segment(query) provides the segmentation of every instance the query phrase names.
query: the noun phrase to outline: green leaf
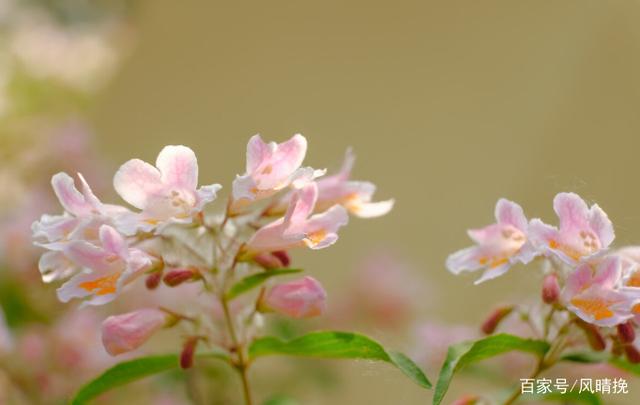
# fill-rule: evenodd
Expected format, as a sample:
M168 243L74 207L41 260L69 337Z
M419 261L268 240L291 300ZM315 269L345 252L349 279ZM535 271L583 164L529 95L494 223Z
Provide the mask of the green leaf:
M230 300L264 283L268 279L272 277L277 276L298 273L302 271L302 269L275 269L269 270L248 276L240 280L229 289L226 295L226 299Z
M101 394L117 387L139 380L143 378L179 367L179 356L175 354L168 355L150 356L122 362L107 370L102 374L82 387L71 402L71 405L79 405L84 404ZM228 360L228 357L222 353L205 353L198 355L198 358L215 358Z
M588 405L602 405L602 401L599 395L586 391L580 393L577 391L568 391L563 394L560 392L554 392L546 394L526 394L522 396L522 399L526 401L531 401L560 402L566 404L570 403L572 404L576 404L580 403Z
M287 396L281 395L277 395L267 399L264 403L263 401L263 405L299 405L299 402Z
M511 335L505 334L499 334L476 341L464 342L451 346L448 351L447 356L441 370L435 390L433 400L433 405L439 405L442 401L447 391L454 374L466 366L498 355L512 351L519 351L531 353L541 357L549 350L549 344L543 341L526 339Z
M321 358L346 359L362 359L377 360L387 362L395 366L416 383L425 388L430 388L431 384L420 368L404 354L386 351L379 343L365 336L353 333L329 331L322 331L307 334L292 340L286 341L273 337L264 337L253 342L249 349L250 358L255 358L260 356L281 354L288 355Z
M600 352L578 352L574 353L570 353L562 356L561 360L565 361L589 364L598 363L608 363L618 368L636 375L640 375L640 364L633 364L623 358L617 357L611 357L609 354Z

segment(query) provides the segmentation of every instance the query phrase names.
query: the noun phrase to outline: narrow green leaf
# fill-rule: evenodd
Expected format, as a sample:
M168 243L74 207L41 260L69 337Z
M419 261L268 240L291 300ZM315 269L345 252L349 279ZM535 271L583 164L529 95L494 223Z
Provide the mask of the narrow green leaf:
M466 366L498 355L512 351L519 351L531 353L542 357L549 349L549 344L543 341L526 339L511 335L505 334L499 334L476 341L464 342L449 347L448 353L439 375L434 394L433 401L433 405L439 405L442 401L447 391L454 374Z
M302 269L275 269L269 270L248 276L240 280L229 289L226 295L226 299L230 300L261 285L268 279L272 277L277 276L298 273L302 271Z
M608 363L618 368L629 372L636 375L640 375L640 364L633 364L623 358L617 357L611 357L609 354L600 352L577 352L575 353L570 353L562 356L561 360L565 361L589 364L598 363Z
M99 376L86 384L79 390L74 398L71 402L71 405L82 405L101 394L115 388L141 379L156 374L174 369L179 367L179 356L175 354L167 355L149 356L123 362L118 364L107 370ZM222 353L204 353L198 355L198 358L215 358L228 360L228 357Z
M387 362L395 366L416 383L425 388L430 388L431 384L420 368L411 360L403 354L395 352L388 352L377 342L365 336L353 333L329 331L322 331L307 334L292 340L286 341L273 337L267 337L256 340L249 348L250 357L255 358L260 356L281 354L295 356L342 359L362 359L377 360Z

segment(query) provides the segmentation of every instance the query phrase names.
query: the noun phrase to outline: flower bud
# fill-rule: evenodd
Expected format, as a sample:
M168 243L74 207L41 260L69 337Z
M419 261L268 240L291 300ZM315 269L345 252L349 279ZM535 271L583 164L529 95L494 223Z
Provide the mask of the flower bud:
M164 275L163 280L165 284L171 287L177 286L187 281L198 279L200 278L199 272L193 269L176 269L168 272Z
M483 323L481 327L482 332L488 335L494 333L500 322L512 312L514 307L510 305L497 308L491 314Z
M618 335L620 342L624 344L633 342L635 339L635 332L634 327L631 321L621 324L617 325L617 329Z
M576 323L578 327L582 329L586 337L591 348L596 351L601 351L605 350L606 346L606 342L604 338L600 332L598 327L579 319Z
M291 260L287 252L282 250L277 251L271 252L271 254L279 259L282 264L282 267L289 267Z
M180 365L182 369L187 369L193 366L195 350L200 337L189 337L184 343L180 358Z
M635 364L636 364L640 363L640 353L636 347L632 345L626 345L624 348L625 353L626 357L630 363Z
M294 318L307 318L320 315L326 310L326 292L318 281L308 276L303 278L286 283L276 285L266 292L259 304L259 308L261 312L273 311Z
M132 312L108 317L102 324L102 341L105 348L108 353L113 356L133 350L139 347L143 344L155 333L160 329L168 325L171 321L172 316L158 309L143 309Z
M156 289L160 283L162 279L162 272L158 271L157 271L148 275L145 281L145 286L146 284L147 289L152 290Z
M261 266L266 269L275 269L284 267L280 259L271 253L267 252L256 254L253 258L254 261Z
M543 281L542 293L542 297L543 301L547 304L551 304L556 303L558 299L560 294L560 288L557 275L554 273L546 275Z

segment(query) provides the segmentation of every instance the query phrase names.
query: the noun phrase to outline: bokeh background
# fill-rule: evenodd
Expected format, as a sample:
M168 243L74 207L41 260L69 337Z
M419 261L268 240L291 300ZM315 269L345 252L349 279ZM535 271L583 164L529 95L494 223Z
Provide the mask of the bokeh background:
M354 177L376 182L380 199L395 197L397 204L391 215L372 221L354 219L333 248L319 252L295 254L295 260L326 285L329 295L344 288L356 263L387 249L411 264L412 274L422 285L420 318L476 326L498 302L523 302L537 296L540 274L531 269L517 268L498 280L473 287L474 275L454 277L443 268L447 254L468 245L465 229L491 223L495 201L502 196L520 202L528 216L554 221L551 200L558 191L574 191L603 207L615 224L617 246L640 242L640 188L637 178L640 154L640 2L628 0L501 1L287 2L141 1L134 10L135 45L88 112L99 155L112 168L134 156L151 162L164 144L186 144L198 153L201 184L221 182L227 192L234 175L244 169L244 149L248 137L256 133L279 142L300 131L309 139L308 163L315 167L338 168L346 147L353 146L358 158ZM347 385L309 396L304 404L427 404L430 396L391 368L358 362L339 364ZM411 330L394 334L374 329L369 331L382 341L409 347ZM631 395L607 398L605 403L634 404L640 399L640 380L629 379ZM493 389L487 382L454 383L450 400L462 392ZM270 366L268 362L254 370L256 375ZM435 381L437 369L426 372ZM296 393L296 380L287 384Z

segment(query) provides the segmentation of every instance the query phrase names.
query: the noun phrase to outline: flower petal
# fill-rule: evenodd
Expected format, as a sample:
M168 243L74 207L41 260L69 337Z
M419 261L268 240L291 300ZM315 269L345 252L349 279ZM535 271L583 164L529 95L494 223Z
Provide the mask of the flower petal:
M391 211L395 203L395 199L390 199L385 201L373 202L359 204L357 207L353 207L350 211L355 215L361 218L370 218L379 217L385 215Z
M156 166L161 174L161 180L165 185L176 186L186 190L196 190L198 182L198 165L196 156L192 149L182 145L170 145L164 147L157 157Z
M83 240L74 240L67 244L63 251L68 258L80 266L88 268L97 271L108 271L111 267L109 260L111 254L101 248Z
M482 254L480 249L476 246L472 246L458 251L448 256L446 263L447 269L452 273L457 275L464 271L474 271L483 267L479 260Z
M479 279L474 282L474 286L484 282L489 280L494 279L504 274L508 271L511 266L509 262L495 267L491 267L486 270Z
M554 199L553 205L555 211L558 216L559 220L560 229L564 231L574 229L584 229L588 227L589 208L585 202L576 193L558 193Z
M77 271L78 269L62 252L58 251L45 252L40 258L38 266L42 277L43 282L47 283L68 277Z
M123 259L125 261L128 256L128 246L126 241L118 231L112 227L107 225L102 225L99 230L99 234L103 249L108 253L114 254Z
M121 166L115 175L113 181L115 190L123 199L136 208L143 209L146 207L149 198L157 194L162 190L161 175L158 169L143 161L138 159L132 159Z
M518 204L503 198L497 202L495 210L495 216L498 224L507 224L515 227L522 231L526 231L528 226L528 221L524 214L522 207Z
M53 189L61 204L66 211L76 216L80 216L88 214L92 212L92 206L86 201L84 196L76 189L73 178L64 172L60 172L53 176L51 181Z
M247 147L246 172L250 174L256 171L260 166L263 162L270 158L273 151L273 147L263 141L260 135L256 134L250 138Z
M612 223L605 212L596 204L591 207L589 221L590 226L599 238L602 248L607 248L612 243L615 238L614 228Z

